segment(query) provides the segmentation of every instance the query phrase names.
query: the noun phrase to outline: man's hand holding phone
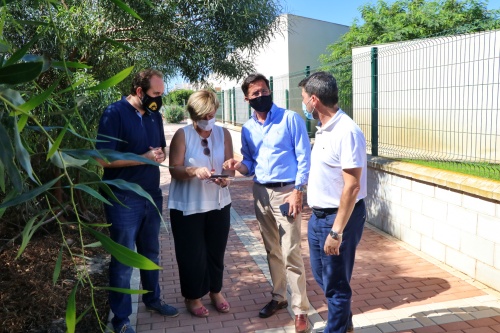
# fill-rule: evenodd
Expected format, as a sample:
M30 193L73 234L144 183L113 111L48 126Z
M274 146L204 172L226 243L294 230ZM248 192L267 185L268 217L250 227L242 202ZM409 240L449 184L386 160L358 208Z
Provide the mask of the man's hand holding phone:
M283 217L284 216L289 216L290 205L288 202L286 202L279 206L280 211ZM292 218L293 216L293 211L290 215Z

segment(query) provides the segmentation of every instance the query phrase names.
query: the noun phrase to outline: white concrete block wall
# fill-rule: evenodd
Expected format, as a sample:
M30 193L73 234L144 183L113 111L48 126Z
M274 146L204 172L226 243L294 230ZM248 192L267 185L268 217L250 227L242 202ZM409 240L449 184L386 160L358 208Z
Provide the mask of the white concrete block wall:
M462 231L475 235L477 228L477 213L473 211L464 208L460 206L452 205L454 204L449 204L448 207L447 223L454 226Z
M421 247L421 251L428 255L429 255L442 262L446 262L446 246L443 244L435 240L431 237L422 237Z
M460 206L462 203L462 194L454 191L452 191L449 189L440 187L436 187L435 190L435 198L440 200L438 201L440 201L456 205L456 206Z
M480 213L492 216L495 216L495 203L486 201L479 198L470 196L468 195L464 195L463 198L463 207L466 209Z
M493 288L500 291L500 202L472 193L468 193L452 184L445 186L439 180L434 183L429 181L429 175L422 176L426 181L420 181L417 174L409 176L407 165L399 175L396 166L378 168L374 163L368 169L367 222L442 262Z
M499 270L500 270L500 244L496 244L495 246L494 263L494 267Z
M450 266L470 276L475 278L476 274L476 260L467 255L453 249L447 246L446 250L446 254L445 263Z

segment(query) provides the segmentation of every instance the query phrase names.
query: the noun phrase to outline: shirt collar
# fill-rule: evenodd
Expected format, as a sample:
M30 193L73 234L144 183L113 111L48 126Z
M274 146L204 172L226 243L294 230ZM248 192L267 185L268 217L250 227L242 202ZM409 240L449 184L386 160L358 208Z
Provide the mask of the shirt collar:
M317 130L317 133L321 134L323 131L330 130L334 125L340 118L345 112L341 109L339 108L333 117L325 124L320 127L321 126L316 126Z
M256 123L263 125L271 121L273 115L277 109L280 109L273 103L271 108L270 111L269 111L265 121L264 124L261 124L258 120L255 113L256 111L254 110L252 114L252 118L254 119Z

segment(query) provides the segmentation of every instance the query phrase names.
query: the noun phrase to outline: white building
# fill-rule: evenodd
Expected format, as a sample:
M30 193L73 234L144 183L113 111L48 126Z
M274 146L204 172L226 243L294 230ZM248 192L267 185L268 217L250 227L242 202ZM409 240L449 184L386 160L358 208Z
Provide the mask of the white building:
M257 51L253 61L256 71L268 77L280 78L298 72L303 72L306 66L313 68L320 66L319 55L327 53L326 47L333 43L349 30L348 26L333 23L289 14L282 14L279 18L283 27L283 32L275 35L267 45L263 46L261 50ZM231 89L236 86L240 86L241 82L226 80L220 80L212 79L211 81L215 87L219 87L223 90Z
M306 65L313 69L320 67L319 56L328 53L327 47L335 42L349 30L349 26L288 14L283 14L279 18L282 31L274 36L269 43L256 52L253 61L256 72L260 73L272 79L273 100L277 105L297 111L301 111L301 100L300 89L296 86L305 75ZM222 94L221 117L226 121L235 124L242 124L248 119L250 111L240 88L241 81L212 78L208 80L216 90L225 92Z

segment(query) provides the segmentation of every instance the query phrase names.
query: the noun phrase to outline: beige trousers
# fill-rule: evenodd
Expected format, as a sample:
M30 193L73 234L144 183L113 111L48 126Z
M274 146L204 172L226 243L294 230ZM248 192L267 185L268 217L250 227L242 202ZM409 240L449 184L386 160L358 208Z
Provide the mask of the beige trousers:
M306 292L306 281L304 265L301 253L301 222L302 214L294 218L282 216L279 207L294 188L293 184L284 187L270 188L254 183L253 187L254 205L256 215L266 251L273 286L272 295L273 300L280 301L286 300L287 282L290 287L292 309L295 314L303 314L308 312L309 308L309 304Z

